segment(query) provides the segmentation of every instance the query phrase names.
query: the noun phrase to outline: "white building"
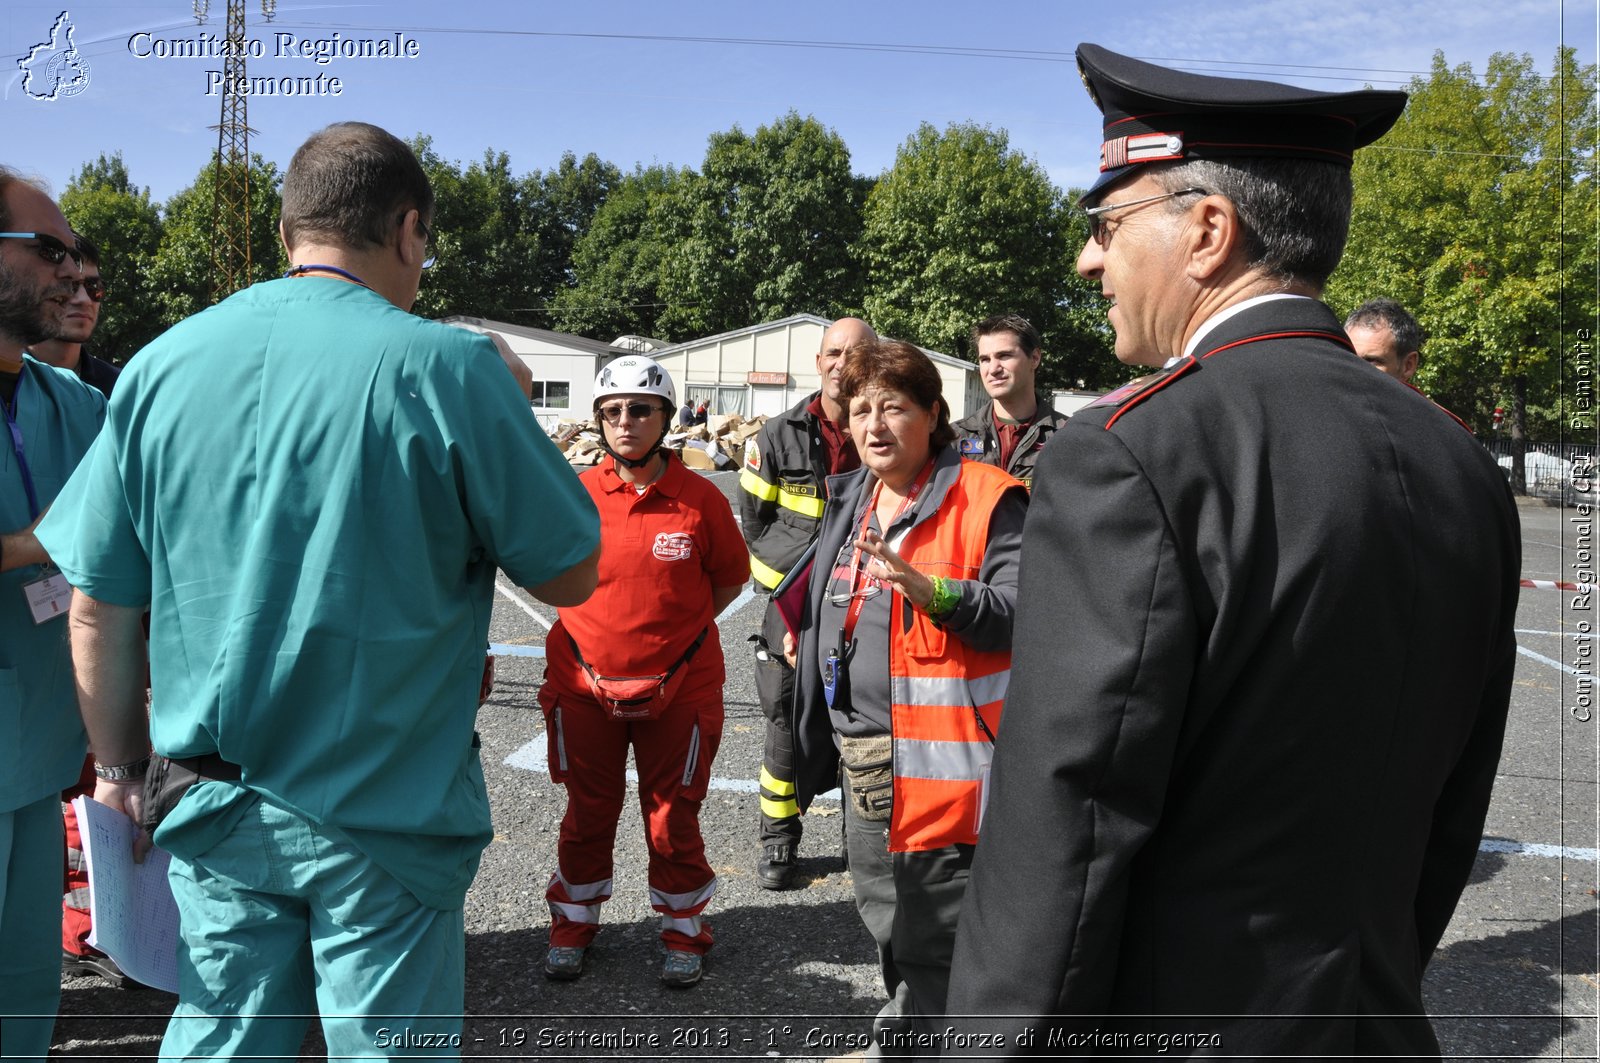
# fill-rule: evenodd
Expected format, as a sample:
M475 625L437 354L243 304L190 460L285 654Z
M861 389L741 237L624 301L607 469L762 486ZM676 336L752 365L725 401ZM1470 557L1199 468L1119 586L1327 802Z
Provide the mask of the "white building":
M627 351L606 343L578 336L474 317L454 316L443 319L443 323L480 333L496 333L504 339L512 351L528 366L533 377L532 407L541 425L548 430L562 419L587 419L593 407L593 380L606 361Z
M667 346L644 337L626 336L609 343L577 336L473 317L457 316L443 319L445 323L480 333L497 332L530 369L534 379L533 410L547 430L561 419L587 419L593 406L593 379L606 362L627 353L646 353L663 364L677 385L680 403L686 396L692 403L707 402L710 413L737 413L747 418L780 413L820 387L815 361L829 320L806 314ZM974 365L959 358L924 349L939 371L952 420L959 419L986 399Z
M821 386L815 362L829 320L809 313L672 345L649 352L670 374L694 404L705 400L711 413L738 413L746 418L780 413ZM952 419L958 419L986 398L973 363L934 351L925 351L938 369Z

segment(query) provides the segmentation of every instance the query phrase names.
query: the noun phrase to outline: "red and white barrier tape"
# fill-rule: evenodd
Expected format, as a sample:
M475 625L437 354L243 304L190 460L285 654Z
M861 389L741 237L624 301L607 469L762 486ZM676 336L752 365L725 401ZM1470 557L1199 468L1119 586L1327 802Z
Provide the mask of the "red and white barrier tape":
M1593 592L1595 585L1587 583L1577 583L1560 581L1521 579L1518 584L1523 588L1540 589L1551 589L1588 594Z

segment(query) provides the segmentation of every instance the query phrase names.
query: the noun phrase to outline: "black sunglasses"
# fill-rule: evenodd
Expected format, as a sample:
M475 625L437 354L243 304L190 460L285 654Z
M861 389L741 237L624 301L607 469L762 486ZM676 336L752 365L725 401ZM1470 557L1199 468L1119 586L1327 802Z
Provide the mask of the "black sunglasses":
M34 248L35 252L48 263L59 264L66 257L70 255L77 266L82 269L83 253L81 245L76 243L71 248L58 239L48 234L33 232L2 232L0 238L33 239L38 241L38 246Z
M90 299L97 303L102 301L106 293L106 285L100 276L82 278L76 283L84 288L85 292Z
M623 405L601 406L598 412L607 424L616 425L625 409L631 420L644 420L662 408L658 405L646 402L630 402Z
M431 228L422 220L419 212L416 223L424 239L425 245L425 258L421 268L425 270L431 269L437 259L437 249ZM407 212L402 212L398 224L403 224Z

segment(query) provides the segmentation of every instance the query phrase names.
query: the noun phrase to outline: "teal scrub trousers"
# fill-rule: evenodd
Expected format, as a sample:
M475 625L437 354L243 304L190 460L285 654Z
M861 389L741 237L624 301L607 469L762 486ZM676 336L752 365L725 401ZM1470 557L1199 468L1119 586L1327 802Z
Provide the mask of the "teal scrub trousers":
M0 955L0 1005L6 1012L0 1019L0 1049L6 1056L42 1060L47 1057L60 1000L59 913L63 876L64 842L59 794L54 793L41 800L0 815Z
M329 1059L401 1056L459 1056L464 998L464 911L428 908L334 828L319 825L256 796L232 831L205 852L173 858L169 875L180 914L179 1001L162 1042L161 1057L296 1059L312 1013L320 1010Z

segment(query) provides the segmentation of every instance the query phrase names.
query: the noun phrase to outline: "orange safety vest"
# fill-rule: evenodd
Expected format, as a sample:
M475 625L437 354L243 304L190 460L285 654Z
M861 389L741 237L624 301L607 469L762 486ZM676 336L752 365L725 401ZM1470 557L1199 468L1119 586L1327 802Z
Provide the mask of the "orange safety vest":
M977 840L983 794L1010 673L1011 651L979 651L939 626L897 594L891 622L890 675L893 764L893 800L889 838L890 852L929 850ZM950 579L975 580L980 577L991 515L1003 492L1021 482L996 467L963 461L958 478L941 501L935 514L912 528L896 549L917 571ZM900 617L911 615L909 631Z

